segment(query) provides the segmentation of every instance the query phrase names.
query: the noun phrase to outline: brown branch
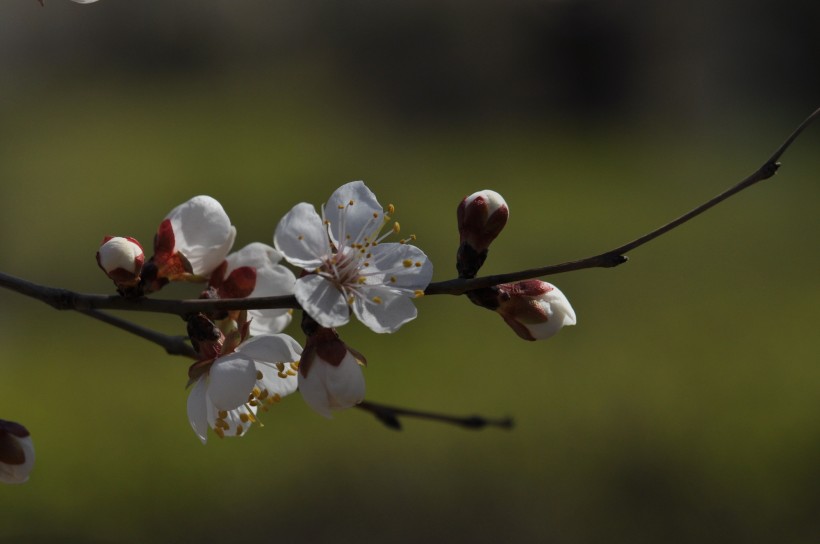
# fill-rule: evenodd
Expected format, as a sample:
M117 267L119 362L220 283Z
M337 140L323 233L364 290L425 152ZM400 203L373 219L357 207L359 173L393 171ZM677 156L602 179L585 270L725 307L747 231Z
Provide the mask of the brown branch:
M625 263L628 259L625 253L637 248L687 222L734 195L761 181L771 178L779 168L778 160L797 138L820 114L820 108L806 118L760 168L737 184L674 220L623 245L592 257L510 273L479 277L470 279L454 279L428 284L425 295L451 294L460 295L468 291L516 281L590 268L610 268ZM286 308L301 308L294 296L278 296L237 299L203 300L178 300L139 298L78 293L70 290L43 286L0 272L0 286L42 301L59 310L121 310L176 314L183 316L202 312L207 313L228 310L240 310Z
M199 313L209 313L228 310L267 309L286 308L301 308L293 295L231 299L201 299L181 300L146 298L148 297L128 298L117 295L107 295L80 293L71 290L40 285L11 275L0 272L0 286L41 301L59 310L74 310L78 311L97 310L118 310L173 314L182 316Z

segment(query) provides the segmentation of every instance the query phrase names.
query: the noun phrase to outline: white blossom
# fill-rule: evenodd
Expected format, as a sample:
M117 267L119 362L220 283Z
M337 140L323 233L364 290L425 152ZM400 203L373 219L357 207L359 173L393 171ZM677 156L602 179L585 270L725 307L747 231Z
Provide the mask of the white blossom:
M433 267L426 255L418 248L407 243L412 237L396 243L381 242L385 237L400 230L397 222L384 236L380 233L391 220L370 190L360 180L343 185L333 193L319 215L311 204L298 203L282 218L275 231L274 244L287 261L310 272L297 279L294 294L304 310L323 327L338 327L348 322L351 310L361 322L376 332L393 332L418 315L412 299L421 295L432 278Z
M236 230L219 202L209 196L200 195L192 198L172 210L161 223L155 239L155 254L153 258L158 270L157 276L172 281L186 279L207 278L212 271L224 261L235 240Z
M283 334L255 336L243 342L231 353L216 358L207 370L197 377L190 391L187 404L188 417L193 430L204 444L207 440L207 430L209 426L219 436L242 436L257 419L258 410L263 411L297 389L297 376L301 347L293 338Z

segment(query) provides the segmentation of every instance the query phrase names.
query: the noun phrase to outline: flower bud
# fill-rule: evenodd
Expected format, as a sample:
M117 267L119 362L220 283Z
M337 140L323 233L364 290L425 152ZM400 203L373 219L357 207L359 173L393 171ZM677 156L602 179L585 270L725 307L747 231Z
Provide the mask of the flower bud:
M490 190L483 190L472 194L464 198L457 209L458 226L461 242L467 242L478 252L485 251L505 226L509 216L509 209L503 197L497 192Z
M361 354L347 346L333 329L319 328L315 333L309 336L300 362L298 380L300 393L309 406L322 415L328 418L332 417L332 411L349 408L363 401L365 394L365 382L361 367L366 365L366 359Z
M509 284L498 285L498 299L499 305L496 310L513 330L523 339L532 341L549 338L557 333L562 327L576 324L576 315L567 298L559 289L549 283L536 279L532 279Z
M142 247L136 239L129 237L118 237L106 236L96 255L98 264L108 277L112 279L120 290L132 288L138 284L145 259Z
M489 246L505 226L509 216L509 208L501 195L491 190L483 190L469 195L462 200L457 209L457 220L460 237L460 245L457 255L457 267L460 277L474 278L486 258Z
M28 480L29 474L32 470L35 458L33 445L28 430L18 423L0 420L0 482L15 484L22 483Z

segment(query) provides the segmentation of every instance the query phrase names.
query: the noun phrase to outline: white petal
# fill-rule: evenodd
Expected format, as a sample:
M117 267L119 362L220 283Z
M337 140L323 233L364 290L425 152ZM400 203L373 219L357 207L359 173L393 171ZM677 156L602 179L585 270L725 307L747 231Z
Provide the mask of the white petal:
M333 366L319 359L312 363L307 379L300 372L299 377L299 390L307 404L320 414L328 418L332 417L332 410L338 410L351 407L361 402L365 396L365 380L360 366L351 354L347 354L338 366Z
M175 249L183 254L191 264L195 275L207 275L224 260L233 244L237 230L231 225L230 220L219 202L209 196L199 195L173 209L165 218L171 221L175 239Z
M248 310L248 316L252 318L249 328L250 334L254 336L279 333L285 329L292 321L292 312L289 310Z
M226 259L228 265L225 274L228 275L237 268L246 266L258 269L267 269L273 267L282 260L282 255L275 249L269 245L258 242L254 242L245 246L241 249L228 255Z
M206 377L199 378L191 388L187 401L187 412L190 423L195 433L199 437L204 445L207 441L207 435L208 423L207 412Z
M252 360L243 354L239 353L234 353L218 358L213 364L209 372L210 380L207 395L210 400L218 410L231 410L247 402L256 379L256 369Z
M433 265L422 250L417 247L408 244L382 243L371 249L372 256L371 261L377 273L367 277L367 284L382 283L389 287L398 287L413 290L424 290L431 281L433 273Z
M411 299L403 294L391 292L385 289L374 288L363 290L363 296L356 298L353 305L353 310L358 319L371 330L378 333L391 333L396 331L405 323L417 317L417 311Z
M293 273L282 265L274 265L268 268L257 269L256 285L250 296L252 297L288 295L293 293L296 279ZM263 310L251 310L247 313L251 319L250 330L252 335L279 333L290 323L292 312L287 309L267 309Z
M237 436L242 436L249 430L252 425L251 420L242 421L241 415L244 414L253 416L256 412L256 408L251 406L243 405L235 409L227 411L226 417L222 418L228 425L228 429L222 428L222 433L224 437ZM217 414L213 414L211 421L212 426L215 426L216 418Z
M263 388L267 390L269 396L276 395L283 397L293 393L298 388L298 381L296 369L289 364L285 364L284 372L280 372L279 366L266 363L259 363L257 366L258 370L264 375L260 382Z
M302 351L302 349L298 342L290 336L283 334L274 334L254 337L241 344L237 349L236 353L241 353L245 358L249 358L258 362L265 362L270 363L299 361Z
M374 194L362 181L354 181L339 187L328 200L324 210L325 219L330 222L330 230L334 240L343 244L349 235L349 240L361 241L367 238L372 238L382 227L384 223L384 210L377 200Z
M295 286L294 295L304 310L323 327L336 327L346 324L349 320L349 307L342 292L331 282L316 274L311 274L297 279Z
M276 228L274 235L274 245L291 264L310 270L318 268L322 263L322 257L330 253L330 245L326 230L320 217L316 212L313 206L307 203L300 203L293 207L280 221Z

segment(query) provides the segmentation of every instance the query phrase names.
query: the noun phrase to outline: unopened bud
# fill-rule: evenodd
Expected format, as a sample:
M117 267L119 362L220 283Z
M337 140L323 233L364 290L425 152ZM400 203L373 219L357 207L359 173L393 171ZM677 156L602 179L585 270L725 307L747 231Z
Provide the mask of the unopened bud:
M460 244L457 256L457 266L460 277L474 277L486 258L489 246L505 226L509 216L509 208L501 195L491 190L483 190L469 195L462 200L457 209L457 219L460 238Z
M134 287L138 284L145 259L142 247L136 239L129 237L118 237L106 236L97 253L96 257L98 264L108 277L112 279L120 290L127 290Z
M576 315L567 298L560 290L551 284L537 279L532 279L509 284L498 285L498 297L499 305L496 310L510 327L523 339L532 341L550 338L558 332L562 327L576 324Z
M345 344L333 329L319 327L308 337L299 368L299 390L306 403L318 413L328 418L332 417L332 411L349 408L363 401L365 394L365 382L361 367L367 365L363 355Z
M0 482L15 484L22 483L28 480L29 475L33 467L35 458L33 444L28 430L23 426L15 422L0 420Z
M457 209L458 226L461 242L467 242L478 252L485 251L505 226L509 216L509 209L503 197L497 192L490 190L483 190L472 194L464 198Z

